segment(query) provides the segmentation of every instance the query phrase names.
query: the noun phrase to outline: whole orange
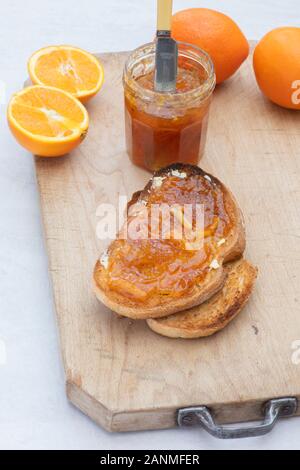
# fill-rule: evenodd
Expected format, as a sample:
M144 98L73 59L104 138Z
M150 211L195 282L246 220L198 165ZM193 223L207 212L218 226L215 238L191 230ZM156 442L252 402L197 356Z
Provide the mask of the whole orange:
M177 13L173 16L172 25L172 35L174 39L195 45L207 52L211 57L215 67L218 84L232 76L249 55L249 45L247 40L238 26L231 18L224 14L214 10L203 8L191 8Z
M254 52L253 63L255 73L258 84L263 93L273 102L283 107L293 109L300 109L300 27L281 27L273 30L265 35L256 47Z

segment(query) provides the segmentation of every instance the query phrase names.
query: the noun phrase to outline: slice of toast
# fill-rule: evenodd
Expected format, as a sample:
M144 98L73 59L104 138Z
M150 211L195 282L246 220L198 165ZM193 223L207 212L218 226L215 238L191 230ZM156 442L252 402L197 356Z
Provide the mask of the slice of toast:
M151 319L147 321L149 327L155 332L161 335L173 338L183 338L188 339L204 337L212 335L221 330L238 315L246 304L252 292L257 275L257 269L246 260L242 259L228 264L225 268L227 272L227 277L223 288L206 302L189 310L159 319Z
M104 263L98 260L95 267L93 279L95 292L98 299L110 309L123 316L135 319L161 318L199 305L208 299L221 289L225 281L226 273L223 268L224 263L241 257L245 249L245 232L242 214L232 194L218 179L195 166L184 164L174 164L157 172L141 192L135 193L129 207L133 204L140 203L146 207L150 197L156 196L155 191L160 191L159 195L164 195L164 182L170 178L180 178L183 185L198 179L203 187L205 183L205 193L190 192L189 198L195 200L200 199L205 207L207 202L208 209L216 212L212 215L219 216L218 212L221 200L227 217L231 222L226 238L221 240L218 250L218 260L213 260L212 264L205 266L203 270L204 274L202 278L196 280L185 295L179 296L176 291L167 293L158 289L151 295L141 299L135 298L135 292L140 293L138 287L138 277L135 282L127 278L121 279L121 285L130 291L130 295L125 294L118 287L117 281L114 280L114 288L108 283L109 271L107 266L114 257L116 252L128 249L126 242L117 240L112 243L108 251L108 260ZM140 259L137 255L136 265L131 259L134 271L138 272ZM170 195L166 202L170 203ZM208 206L214 201L212 208ZM176 203L176 196L172 202Z

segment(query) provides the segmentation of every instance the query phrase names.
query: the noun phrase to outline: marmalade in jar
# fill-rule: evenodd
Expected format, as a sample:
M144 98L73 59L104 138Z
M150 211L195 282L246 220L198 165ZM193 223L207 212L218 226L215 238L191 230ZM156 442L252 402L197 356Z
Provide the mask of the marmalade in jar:
M136 50L127 62L124 74L125 104L125 120L127 151L133 163L150 171L154 171L173 163L184 163L197 164L203 152L205 143L209 108L212 94L215 84L215 77L212 64L207 55L194 46L179 44L178 76L175 93L159 93L154 90L154 64L155 44L150 44Z

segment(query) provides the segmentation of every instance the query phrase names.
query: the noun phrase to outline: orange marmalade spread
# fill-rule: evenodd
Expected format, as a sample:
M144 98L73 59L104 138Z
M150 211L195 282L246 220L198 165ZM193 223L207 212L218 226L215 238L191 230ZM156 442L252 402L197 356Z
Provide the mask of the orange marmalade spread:
M154 177L143 201L142 197L145 190L134 205L130 208L127 223L127 240L124 236L124 227L120 232L119 236L111 245L107 253L106 260L100 264L106 269L99 270L101 285L103 289L113 291L135 302L145 302L153 295L163 296L180 297L188 293L198 283L203 281L208 272L219 267L220 253L233 224L232 217L227 209L223 189L209 175L194 175L187 178L185 173L176 170L167 177ZM185 222L184 218L185 214L180 208L190 204L193 209L198 205L203 207L202 244L195 237L190 239L189 231L183 231L183 236L176 238L176 230L171 230L169 238L162 236L162 220L156 213L156 237L151 237L153 228L153 207L162 208L162 204L171 207L171 228L175 227L179 217L182 226ZM196 220L195 215L197 211L192 211L189 228L195 227ZM130 236L142 231L142 227L147 228L142 237ZM129 231L132 223L135 230Z
M215 82L215 76L212 63L208 57L199 49L187 44L179 43L178 72L176 90L171 93L164 93L156 92L154 88L155 43L141 47L132 53L126 64L123 78L125 99L125 123L127 151L133 163L150 171L154 171L174 163L184 163L197 164L203 152L206 136L208 113Z
M208 111L210 99L200 105L196 103L182 103L181 109L165 109L164 104L164 97L153 101L150 109L146 109L139 104L139 99L133 99L128 93L125 97L126 121L126 133L127 149L133 163L144 168L154 171L175 162L198 164L206 132ZM178 72L176 95L199 88L206 78L204 68L202 75L194 71L181 68ZM136 82L146 90L154 91L154 75L153 71L146 75L139 77Z
M199 87L204 83L207 77L207 73L203 67L199 74L199 70L191 69L186 69L182 67L178 67L176 87L175 93L182 93L190 91ZM146 90L154 91L154 70L148 73L137 78L136 82Z

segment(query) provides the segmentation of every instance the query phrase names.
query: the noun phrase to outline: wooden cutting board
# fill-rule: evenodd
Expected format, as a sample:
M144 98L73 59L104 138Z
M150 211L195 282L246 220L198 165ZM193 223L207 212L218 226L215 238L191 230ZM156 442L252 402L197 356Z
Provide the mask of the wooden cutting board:
M259 276L255 292L248 306L229 327L211 338L188 341L163 338L150 331L144 322L135 322L117 317L95 299L91 281L94 264L105 244L96 238L97 208L103 202L116 203L118 195L129 195L143 187L150 175L131 164L125 151L123 110L122 71L127 53L100 54L106 73L106 84L99 96L88 105L91 121L90 133L82 146L71 155L58 159L35 159L46 238L67 386L67 393L71 402L107 430L118 431L153 429L175 427L178 409L195 405L205 405L212 409L217 421L224 423L258 419L262 417L262 403L275 397L300 396L300 365L293 358L295 343L300 337L300 113L282 109L265 100L258 90L249 58L235 77L217 88L212 108L206 152L201 164L204 169L216 175L231 188L243 209L246 221L248 246L247 257L259 267Z

